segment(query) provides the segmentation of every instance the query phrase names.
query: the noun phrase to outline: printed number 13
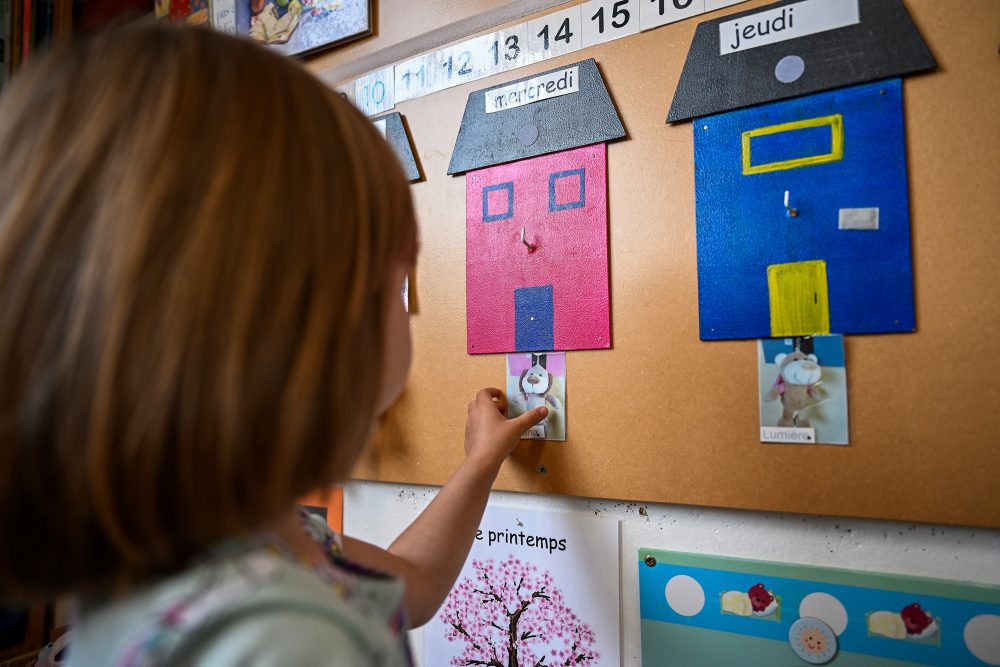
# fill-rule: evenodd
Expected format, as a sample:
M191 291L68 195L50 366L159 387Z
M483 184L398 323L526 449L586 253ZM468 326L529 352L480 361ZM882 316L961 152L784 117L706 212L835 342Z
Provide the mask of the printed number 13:
M520 55L520 49L518 37L514 34L505 38L504 43L506 52L504 56L506 60L511 61L515 60ZM494 64L499 65L500 54L499 41L495 40L491 47L494 58Z
M616 29L620 29L626 26L630 20L631 14L625 7L630 0L619 0L613 4L611 25ZM598 21L598 32L603 35L605 28L604 7L600 7L596 13L590 19Z

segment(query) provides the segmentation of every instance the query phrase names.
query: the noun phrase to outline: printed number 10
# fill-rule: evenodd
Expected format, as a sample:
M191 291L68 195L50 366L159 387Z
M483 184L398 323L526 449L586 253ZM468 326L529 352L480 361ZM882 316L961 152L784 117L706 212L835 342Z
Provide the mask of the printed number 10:
M384 101L386 92L385 85L382 81L377 81L371 86L365 84L365 93L366 103L370 101L376 104L380 104Z
M613 4L611 25L616 29L620 29L626 26L630 19L630 12L624 6L628 4L629 0L619 0ZM603 35L605 28L604 7L600 7L596 13L590 19L598 21L598 32Z
M554 37L554 41L564 41L569 44L573 34L570 30L570 18L565 18ZM550 50L549 26L545 25L537 36L543 38L543 50Z
M671 0L672 3L675 9L682 10L688 8L692 4L693 0ZM658 3L658 13L662 16L665 12L665 0L651 0L649 1Z

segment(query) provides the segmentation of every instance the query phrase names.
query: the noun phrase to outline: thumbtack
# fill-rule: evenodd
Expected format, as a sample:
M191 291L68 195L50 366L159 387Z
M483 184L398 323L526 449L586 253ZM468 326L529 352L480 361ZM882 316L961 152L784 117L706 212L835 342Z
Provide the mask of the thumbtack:
M784 206L786 209L788 217L797 217L798 212L796 208L791 207L789 202L790 198L790 194L787 189L784 194Z
M529 252L533 252L536 248L536 245L531 243L526 240L525 235L525 229L523 226L521 229L520 238L521 242L527 247Z
M651 555L647 555L644 561L647 566L652 567L656 567L657 561L655 557Z

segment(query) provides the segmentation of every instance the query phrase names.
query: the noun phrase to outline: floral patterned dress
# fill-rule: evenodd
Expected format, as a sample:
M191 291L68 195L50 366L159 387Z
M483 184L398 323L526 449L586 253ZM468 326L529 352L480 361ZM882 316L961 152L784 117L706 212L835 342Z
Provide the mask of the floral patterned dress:
M403 606L403 585L401 580L367 569L343 558L339 539L322 519L302 512L299 517L305 531L323 548L326 558L314 559L299 553L275 535L260 534L232 541L217 548L199 565L121 598L83 601L69 650L69 667L163 667L174 666L211 667L313 665L409 667L413 665L406 637L407 624Z

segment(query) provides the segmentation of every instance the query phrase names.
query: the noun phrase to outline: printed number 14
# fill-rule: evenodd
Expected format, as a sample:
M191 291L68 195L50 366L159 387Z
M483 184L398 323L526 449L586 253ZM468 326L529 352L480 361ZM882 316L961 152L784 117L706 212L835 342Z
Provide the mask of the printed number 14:
M554 41L564 41L569 44L573 34L570 30L570 18L565 18L554 36ZM543 38L543 50L550 50L549 26L545 25L537 36Z

